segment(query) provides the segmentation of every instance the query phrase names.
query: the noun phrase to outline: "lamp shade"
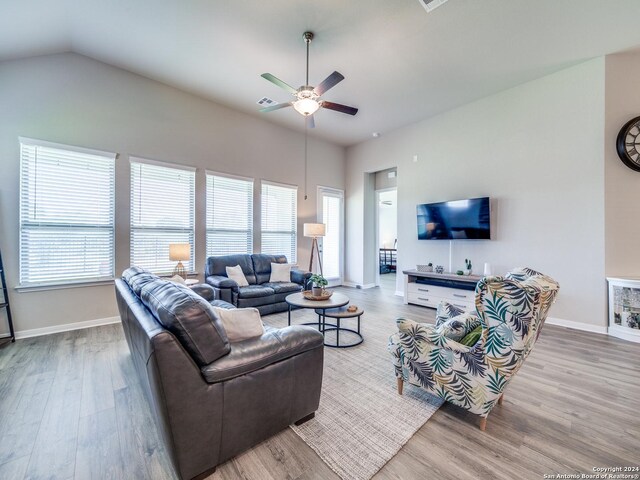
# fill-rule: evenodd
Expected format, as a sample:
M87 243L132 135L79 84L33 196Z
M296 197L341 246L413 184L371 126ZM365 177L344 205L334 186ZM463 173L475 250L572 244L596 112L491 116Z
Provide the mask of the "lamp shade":
M190 259L191 252L190 251L190 244L186 243L174 243L169 245L169 256L171 261L185 261Z
M326 229L325 224L319 223L305 223L303 229L305 237L323 237L326 233Z

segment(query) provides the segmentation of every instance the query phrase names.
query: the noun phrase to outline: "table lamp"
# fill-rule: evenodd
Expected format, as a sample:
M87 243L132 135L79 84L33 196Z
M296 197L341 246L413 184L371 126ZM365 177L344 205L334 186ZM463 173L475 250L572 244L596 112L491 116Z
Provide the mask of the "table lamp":
M323 275L322 266L318 244L317 239L319 237L324 237L326 233L326 228L325 224L319 223L305 223L303 228L304 236L312 238L312 248L310 257L309 270L311 273L312 269L314 255L314 251L317 251L319 268L320 268L320 274Z
M180 276L186 280L187 276L187 273L182 263L183 259L185 261L190 260L191 256L190 243L173 243L169 245L169 257L171 261L176 261L178 262L173 272L173 276L177 275Z

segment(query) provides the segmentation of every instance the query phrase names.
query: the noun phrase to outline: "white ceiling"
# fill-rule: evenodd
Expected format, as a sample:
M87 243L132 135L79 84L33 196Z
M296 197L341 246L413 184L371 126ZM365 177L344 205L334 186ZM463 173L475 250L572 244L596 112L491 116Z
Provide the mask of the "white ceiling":
M317 34L311 46L310 84L315 85L336 69L347 78L323 96L328 100L358 107L361 111L354 117L327 110L317 112L315 135L346 146L370 138L373 131L384 133L581 61L640 45L640 0L451 0L428 15L416 0L264 0L0 0L0 60L58 52L73 51L163 82L245 112L300 130L304 128L303 118L291 108L260 115L256 101L264 95L278 101L289 101L288 94L259 76L267 71L296 87L304 83L305 46L301 34L307 29Z

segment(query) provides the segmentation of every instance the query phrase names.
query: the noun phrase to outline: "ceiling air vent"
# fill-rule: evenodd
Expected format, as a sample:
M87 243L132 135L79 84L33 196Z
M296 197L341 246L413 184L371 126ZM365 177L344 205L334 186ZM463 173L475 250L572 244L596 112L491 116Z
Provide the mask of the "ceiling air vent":
M447 2L449 0L418 0L420 4L424 7L427 12L430 12Z
M257 104L265 107L272 106L277 104L279 103L267 97L262 97L261 99L257 101Z

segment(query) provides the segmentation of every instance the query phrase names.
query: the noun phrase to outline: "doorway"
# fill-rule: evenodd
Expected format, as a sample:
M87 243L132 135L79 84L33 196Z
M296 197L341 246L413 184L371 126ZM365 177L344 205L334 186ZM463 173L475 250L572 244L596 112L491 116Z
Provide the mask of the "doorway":
M377 261L376 272L377 284L382 290L395 295L396 287L397 263L397 187L391 187L382 189L376 190L376 241Z
M326 187L318 187L318 215L317 222L325 224L325 236L319 239L319 252L322 260L323 274L329 283L329 286L337 286L342 285L343 281L344 247L344 191Z

